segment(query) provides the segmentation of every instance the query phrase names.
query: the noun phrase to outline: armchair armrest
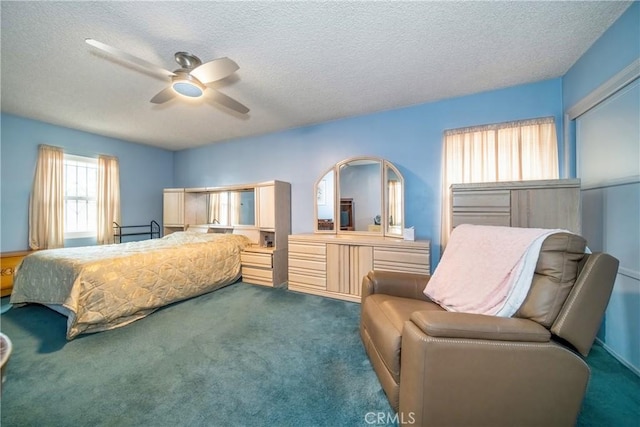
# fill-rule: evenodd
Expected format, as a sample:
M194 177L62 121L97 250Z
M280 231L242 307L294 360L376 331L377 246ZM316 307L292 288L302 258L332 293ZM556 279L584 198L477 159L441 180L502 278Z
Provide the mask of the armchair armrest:
M418 274L372 270L364 277L362 282L361 297L362 302L368 295L375 294L384 294L407 298L429 301L431 300L424 295L424 290L431 276Z
M551 336L550 332L543 326L531 320L518 318L507 318L477 314L450 312L424 311L416 311L411 316L411 321L426 334L432 337L478 339L504 341L539 342L548 342Z

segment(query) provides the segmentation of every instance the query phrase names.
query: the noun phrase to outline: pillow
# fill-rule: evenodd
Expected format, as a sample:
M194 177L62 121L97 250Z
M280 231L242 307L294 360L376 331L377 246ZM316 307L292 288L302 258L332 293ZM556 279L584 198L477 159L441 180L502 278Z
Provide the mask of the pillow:
M548 328L553 324L570 292L577 278L578 265L584 256L586 248L586 240L580 236L566 232L549 235L544 241L541 248L530 289L523 303L514 316L533 320Z

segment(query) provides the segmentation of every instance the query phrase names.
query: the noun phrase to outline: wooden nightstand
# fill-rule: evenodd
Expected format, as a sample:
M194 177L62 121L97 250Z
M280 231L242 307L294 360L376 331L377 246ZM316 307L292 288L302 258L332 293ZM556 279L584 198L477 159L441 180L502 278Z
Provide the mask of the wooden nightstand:
M30 250L23 251L5 252L0 254L0 296L7 296L11 294L13 286L13 279L17 267L24 257L34 252Z
M286 282L287 269L287 251L274 248L261 247L256 245L248 247L241 253L242 273L242 280L247 283L256 284L273 287L282 285Z

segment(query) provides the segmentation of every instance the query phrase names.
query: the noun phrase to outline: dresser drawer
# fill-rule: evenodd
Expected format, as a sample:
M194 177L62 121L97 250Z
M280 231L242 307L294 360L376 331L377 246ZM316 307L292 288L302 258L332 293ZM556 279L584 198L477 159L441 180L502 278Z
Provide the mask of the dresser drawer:
M511 217L509 213L492 212L476 213L464 212L466 213L454 213L452 220L452 227L455 227L461 224L485 225L494 226L502 226L511 227Z
M386 263L410 264L423 265L428 271L429 265L429 251L425 249L389 248L390 247L376 247L374 250L374 262L379 263L379 262Z
M509 190L499 190L495 191L469 191L471 192L460 191L453 194L452 206L454 211L473 211L475 210L490 211L509 212L511 203L511 194Z
M298 270L289 268L288 281L291 290L291 285L296 286L296 285L316 288L324 290L326 289L326 277L324 272L311 272L307 270Z
M319 272L324 272L326 269L326 260L319 260L301 259L290 255L289 258L289 269L307 270Z
M320 243L306 242L302 243L294 242L289 241L288 248L290 255L299 256L310 256L315 257L319 256L323 257L326 256L326 243Z

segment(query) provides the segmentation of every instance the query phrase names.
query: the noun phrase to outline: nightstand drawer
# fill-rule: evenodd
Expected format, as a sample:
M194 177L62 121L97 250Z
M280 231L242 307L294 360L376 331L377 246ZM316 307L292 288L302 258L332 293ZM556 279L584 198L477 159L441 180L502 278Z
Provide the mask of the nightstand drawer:
M269 269L264 269L249 267L242 267L242 275L245 281L248 279L256 279L265 281L272 282L273 276L273 270Z
M267 268L272 268L273 264L272 258L272 253L243 252L241 254L241 262L243 266L248 265L257 266L261 266Z

